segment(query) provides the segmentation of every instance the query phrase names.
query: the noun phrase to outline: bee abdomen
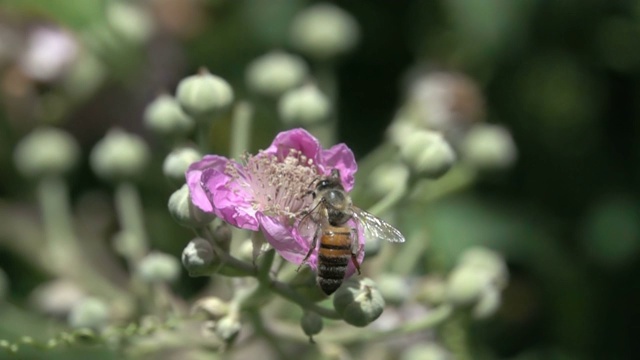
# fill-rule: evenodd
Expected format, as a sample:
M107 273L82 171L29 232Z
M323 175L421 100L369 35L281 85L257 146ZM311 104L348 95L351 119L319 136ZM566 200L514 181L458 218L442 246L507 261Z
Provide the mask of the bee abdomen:
M338 289L342 283L345 276L348 263L350 256L350 250L331 250L332 254L328 256L322 247L319 254L318 271L318 283L325 294L330 295Z

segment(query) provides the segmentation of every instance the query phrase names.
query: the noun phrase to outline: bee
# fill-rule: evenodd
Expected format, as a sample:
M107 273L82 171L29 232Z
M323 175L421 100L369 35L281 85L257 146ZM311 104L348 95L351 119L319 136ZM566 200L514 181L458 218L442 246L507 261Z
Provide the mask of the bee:
M312 182L311 186L316 186L305 195L312 195L313 203L302 213L302 217L297 226L298 231L303 237L312 238L310 248L300 265L298 270L304 265L313 252L317 251L318 258L317 281L318 285L325 294L330 295L340 287L346 274L348 264L350 259L360 275L360 265L357 258L359 253L365 249L360 249L357 226L362 226L366 238L375 237L398 243L404 242L405 238L398 230L389 224L373 215L353 205L350 196L345 190L341 182L339 170L334 168L329 176L319 177Z

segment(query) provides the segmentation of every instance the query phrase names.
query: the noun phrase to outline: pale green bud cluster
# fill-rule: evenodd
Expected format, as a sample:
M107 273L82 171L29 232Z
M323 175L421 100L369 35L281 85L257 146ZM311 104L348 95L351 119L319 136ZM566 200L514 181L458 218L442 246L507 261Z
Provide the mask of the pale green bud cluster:
M400 156L412 171L421 176L432 178L438 178L445 174L454 164L456 160L456 154L446 139L440 133L422 129L418 129L409 133L399 144Z
M177 148L171 151L166 157L162 167L163 173L172 183L181 185L185 183L185 175L187 170L191 164L201 159L202 155L198 150L188 147L184 147L180 148Z
M116 181L124 181L134 179L138 177L144 172L145 168L150 160L150 151L145 141L137 135L125 132L119 129L111 129L94 147L90 155L90 164L94 172L101 178L105 180Z
M83 300L72 308L68 318L69 325L75 328L81 328L100 329L107 325L110 316L108 307L106 303L100 299L88 297Z
M360 33L358 24L352 16L335 5L327 3L312 5L295 16L290 30L292 45L304 54L316 60L325 61L331 60L352 50L358 42Z
M449 275L447 282L446 298L452 304L463 307L472 307L472 312L476 318L485 318L492 315L499 307L501 299L500 294L502 290L506 285L508 280L508 271L503 259L497 253L485 248L476 247L467 250L462 254L456 266Z
M379 196L384 196L399 187L405 186L409 178L410 170L406 164L398 162L386 162L379 165L375 168L367 179L368 187L372 194Z
M139 6L134 3L126 1L111 1L106 3L106 16L107 22L112 30L123 39L134 44L140 44L146 42L152 35L155 26L152 18L149 13Z
M208 271L215 260L215 255L211 243L205 239L199 238L195 238L189 242L182 252L182 264L190 276L194 277L208 275Z
M59 176L69 172L78 162L80 155L80 149L75 139L69 134L63 130L51 127L41 127L34 130L20 141L17 145L14 154L14 161L18 170L23 176L36 179L48 176Z
M176 92L176 98L180 104L185 113L189 115L197 121L208 122L216 114L226 109L232 104L234 97L233 91L230 85L225 80L218 76L214 75L203 69L197 74L184 78L178 85Z
M343 318L348 323L354 326L363 327L368 325L379 317L382 313L385 305L385 301L375 282L368 278L357 279L353 278L344 282L334 295L333 302L334 308Z
M313 84L308 84L299 88L288 91L279 101L279 110L280 116L286 125L312 125L327 119L331 110L331 104L328 98Z
M377 279L377 286L385 301L387 303L394 305L399 305L405 302L410 297L411 293L410 289L411 289L406 277L395 274L387 273L382 273Z
M152 101L146 108L144 114L144 120L145 126L157 135L161 137L170 139L175 138L182 138L188 135L194 129L195 125L194 120L185 113L177 100L172 96L168 94L162 94Z
M469 130L463 141L461 149L463 160L480 170L500 170L510 167L515 161L517 157L517 149L511 135L508 130L500 126L485 124L480 124Z
M180 271L179 261L174 257L167 254L156 252L147 255L142 259L138 265L137 272L140 278L147 283L152 283L173 282L179 277Z
M212 221L215 217L215 215L202 211L191 202L190 193L188 186L185 183L181 188L175 191L170 197L168 203L168 208L171 215L177 223L183 226L193 228L198 228L206 225Z
M281 51L273 51L257 58L250 63L246 71L246 78L247 86L255 93L271 97L278 97L287 91L300 85L308 75L309 70L307 65L301 57Z

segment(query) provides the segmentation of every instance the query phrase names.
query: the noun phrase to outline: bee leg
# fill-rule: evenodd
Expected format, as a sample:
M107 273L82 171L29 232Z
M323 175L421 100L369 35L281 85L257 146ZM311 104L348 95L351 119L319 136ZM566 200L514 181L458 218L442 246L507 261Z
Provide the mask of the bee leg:
M352 235L352 239L354 239L351 246L351 259L359 275L361 274L360 265L357 259L357 254L358 256L360 250L359 241L359 235L357 230L353 228L351 229Z
M317 244L318 236L318 232L315 233L315 234L309 250L305 257L303 259L296 271L299 272L301 268L307 261L310 256L316 248Z

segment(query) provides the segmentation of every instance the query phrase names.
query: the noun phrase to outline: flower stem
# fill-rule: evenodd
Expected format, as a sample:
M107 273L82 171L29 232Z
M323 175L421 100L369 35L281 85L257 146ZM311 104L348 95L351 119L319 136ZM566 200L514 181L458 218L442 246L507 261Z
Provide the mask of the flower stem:
M329 147L335 144L337 139L338 111L338 89L335 68L332 63L323 62L318 64L316 74L316 76L320 90L326 95L330 102L333 109L332 114L327 120L309 129L319 140L324 147Z
M144 224L143 211L139 194L136 188L132 183L127 182L123 182L117 185L115 192L115 203L118 219L121 227L130 237L133 243L126 247L128 253L126 255L130 266L134 265L143 258L148 251L148 245L147 236Z
M374 205L369 208L369 212L374 215L380 216L400 202L408 193L406 184L402 184L402 185L395 188Z
M230 155L232 158L239 159L245 151L249 151L251 135L253 112L253 106L247 101L239 101L234 110L232 124L231 136Z
M458 313L447 321L442 328L442 334L443 340L449 350L453 353L455 358L461 360L467 360L474 359L470 352L468 334L467 335L469 321L468 314L464 313Z

